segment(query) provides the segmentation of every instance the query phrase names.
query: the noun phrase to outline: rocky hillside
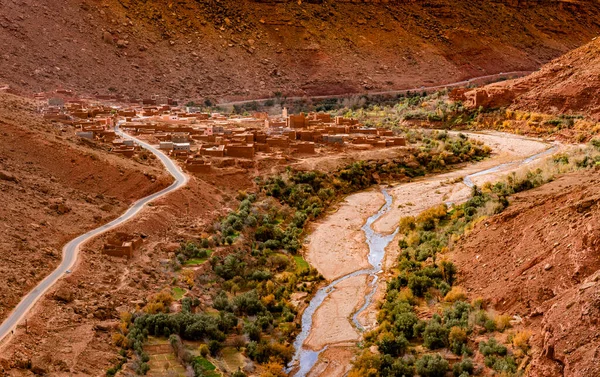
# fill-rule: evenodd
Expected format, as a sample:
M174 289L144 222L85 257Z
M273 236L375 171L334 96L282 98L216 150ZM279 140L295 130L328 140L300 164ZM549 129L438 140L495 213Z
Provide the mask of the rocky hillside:
M596 1L503 1L441 0L358 3L342 1L314 1L190 0L171 1L119 0L24 0L0 2L0 38L3 42L0 69L0 84L8 84L26 92L48 91L61 87L91 94L119 93L127 96L170 95L181 98L237 99L270 96L276 91L286 95L325 94L394 89L451 82L492 73L536 69L544 63L588 41L600 32L600 4Z
M600 116L600 98L596 95L600 87L600 39L594 39L593 41L560 57L545 65L537 72L523 78L489 85L466 93L472 104L481 105L485 107L500 107L509 106L516 109L556 114L586 115L598 120Z
M598 254L600 240L598 236L600 211L597 187L600 182L600 175L597 171L571 174L538 188L515 196L512 203L505 212L482 222L456 246L453 257L460 272L459 285L464 286L472 297L481 297L490 302L496 310L521 317L524 325L534 331L532 359L527 376L597 376L600 372L596 355L600 343L597 336L600 313L600 265Z

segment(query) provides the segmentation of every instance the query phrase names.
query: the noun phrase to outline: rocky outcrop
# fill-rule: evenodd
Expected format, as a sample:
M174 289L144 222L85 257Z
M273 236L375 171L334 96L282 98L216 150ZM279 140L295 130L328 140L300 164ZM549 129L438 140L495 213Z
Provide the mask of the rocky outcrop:
M537 72L523 78L490 85L470 91L464 94L468 99L468 104L473 107L481 106L490 108L497 107L508 107L528 111L559 114L586 115L600 121L600 98L597 94L600 90L600 39L595 39L590 42L545 65Z

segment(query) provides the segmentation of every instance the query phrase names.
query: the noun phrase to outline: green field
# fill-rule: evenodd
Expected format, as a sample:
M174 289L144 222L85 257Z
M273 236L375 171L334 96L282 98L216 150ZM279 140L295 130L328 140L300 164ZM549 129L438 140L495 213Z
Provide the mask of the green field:
M188 259L185 263L185 266L191 266L200 265L206 262L210 257L213 251L211 250L207 250L207 254L208 254L206 258L192 258Z
M303 256L295 256L293 257L296 263L298 270L300 270L309 269L310 267L308 263L301 257Z
M200 364L205 373L204 375L207 377L221 377L220 373L216 372L216 366L212 364L209 360L208 360L203 357L199 356L194 359L195 362Z
M173 287L173 299L177 301L178 300L179 300L184 296L187 291L185 289L178 287Z

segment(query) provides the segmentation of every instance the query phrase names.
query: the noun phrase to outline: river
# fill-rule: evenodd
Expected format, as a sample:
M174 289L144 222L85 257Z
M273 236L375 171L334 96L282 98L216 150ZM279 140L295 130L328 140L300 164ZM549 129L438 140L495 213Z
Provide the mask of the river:
M403 216L415 215L432 206L441 203L458 203L467 199L473 185L496 180L501 176L553 153L560 147L536 140L501 133L476 133L469 136L483 141L493 147L494 153L492 158L480 163L471 164L458 170L412 182L351 195L341 204L340 208L317 226L309 237L306 256L309 263L323 274L330 284L318 290L303 313L301 331L294 342L295 354L287 369L296 377L315 376L343 376L347 373L362 332L376 325L376 303L385 293L385 269L393 266L397 252L396 241L398 219Z

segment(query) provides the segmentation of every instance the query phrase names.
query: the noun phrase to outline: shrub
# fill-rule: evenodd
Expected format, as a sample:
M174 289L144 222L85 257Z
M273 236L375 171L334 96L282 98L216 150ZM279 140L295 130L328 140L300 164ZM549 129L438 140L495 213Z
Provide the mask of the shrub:
M211 340L210 340L208 344L208 348L212 356L216 356L219 353L223 346L222 343L217 340L213 340L215 339Z
M424 329L423 334L424 346L432 350L444 347L448 342L448 329L439 323L435 321L431 320Z
M457 363L454 364L453 369L453 373L455 377L458 377L462 376L466 374L467 376L473 373L474 369L474 366L472 360L468 358L466 358L461 361Z
M249 339L253 341L258 341L260 340L261 330L254 322L252 322L244 324L243 330L244 334L248 335Z
M500 315L495 318L495 326L498 331L502 332L507 329L511 327L510 322L512 318L510 315Z
M485 329L489 332L493 332L496 331L496 323L495 321L491 319L487 319L484 324Z
M507 348L501 344L498 343L495 338L490 338L488 342L483 341L479 343L479 349L481 353L485 356L496 355L503 356L507 354Z
M462 354L463 350L463 346L464 346L467 340L467 335L466 331L459 327L455 326L450 329L448 337L449 346L452 351L453 352L458 355Z
M396 336L389 332L385 332L380 334L379 338L376 344L381 352L396 357L404 354L408 346L409 342L403 334Z
M443 358L438 354L433 355L431 354L424 354L416 363L416 372L422 377L444 377L449 369L449 363Z
M420 276L411 274L408 280L408 286L416 297L423 297L424 293L431 287L433 286L433 280L426 276Z
M514 346L515 347L521 350L525 353L528 351L529 347L529 340L531 336L531 332L527 331L521 331L516 334L513 338L512 342Z
M199 348L200 354L204 357L208 356L208 355L210 352L209 348L206 344L202 344Z
M460 287L454 286L446 295L444 299L447 302L465 301L467 297L465 291Z

